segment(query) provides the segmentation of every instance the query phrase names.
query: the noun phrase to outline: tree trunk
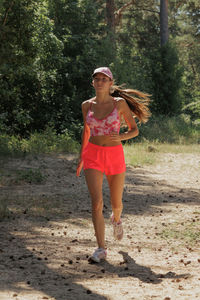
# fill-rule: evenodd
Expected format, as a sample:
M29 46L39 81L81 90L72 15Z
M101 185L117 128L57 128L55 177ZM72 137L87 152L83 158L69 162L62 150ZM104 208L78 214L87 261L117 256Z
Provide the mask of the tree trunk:
M115 5L114 0L106 0L106 17L107 21L108 29L114 36L115 33Z
M160 0L160 32L161 46L165 45L167 42L169 37L168 26L168 0Z

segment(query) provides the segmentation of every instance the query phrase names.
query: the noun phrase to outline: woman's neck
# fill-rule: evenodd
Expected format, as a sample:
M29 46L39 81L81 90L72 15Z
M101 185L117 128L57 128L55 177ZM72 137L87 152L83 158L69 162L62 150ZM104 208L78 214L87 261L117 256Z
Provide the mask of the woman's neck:
M103 103L108 102L111 98L111 96L107 93L97 93L95 99L96 102L99 103Z

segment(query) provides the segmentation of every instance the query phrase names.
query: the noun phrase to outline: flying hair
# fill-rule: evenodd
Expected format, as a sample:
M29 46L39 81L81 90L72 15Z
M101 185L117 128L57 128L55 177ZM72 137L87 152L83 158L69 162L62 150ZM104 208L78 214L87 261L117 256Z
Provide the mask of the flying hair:
M150 98L148 97L152 96L148 94L137 90L131 89L123 89L122 86L113 85L111 88L110 95L114 97L120 97L124 99L127 103L129 107L132 112L137 118L139 121L139 123L146 123L151 115L151 113L149 109Z

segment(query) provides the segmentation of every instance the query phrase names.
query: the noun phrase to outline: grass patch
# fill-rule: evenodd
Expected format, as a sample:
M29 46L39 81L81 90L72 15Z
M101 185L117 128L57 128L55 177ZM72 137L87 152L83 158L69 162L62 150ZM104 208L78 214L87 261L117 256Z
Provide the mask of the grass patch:
M0 200L0 220L3 220L4 218L9 216L9 211L7 205L7 199L3 199L5 198L1 199Z
M159 116L155 116L153 115L146 124L139 125L139 136L131 140L126 142L124 146L124 150L126 158L126 162L131 165L136 166L152 165L158 162L160 158L162 153L175 153L173 154L182 153L200 153L200 122L192 122L188 115L180 115L175 117Z
M179 154L181 153L185 154L186 153L193 153L200 154L200 145L196 144L192 144L188 145L162 143L154 142L146 142L148 141L141 143L131 143L133 144L128 143L124 145L124 150L126 161L126 163L132 165L136 167L138 167L146 165L152 165L158 163L161 158L162 154L169 153Z
M0 184L4 185L21 184L25 183L34 184L40 184L44 182L46 180L47 176L43 174L39 168L34 169L28 168L29 169L18 170L14 169L10 170L7 170L3 172L1 170L0 179Z
M184 153L182 154L189 153L187 154L192 153L200 154L200 145L198 144L172 144L164 143L160 144L156 143L154 144L153 142L153 146L157 149L158 152L163 153L175 153L173 154L180 153Z
M22 181L25 182L29 183L38 184L42 183L46 178L46 176L42 174L40 169L29 169L27 170L18 170L16 171L16 175L15 182L17 183Z
M177 223L171 224L159 234L160 237L170 242L175 240L179 242L180 244L184 245L188 244L193 245L200 242L200 222L191 220L192 221L181 222L183 223Z
M157 159L156 153L154 152L150 152L148 151L149 147L147 144L141 143L134 143L136 144L131 144L133 145L128 144L124 146L124 150L126 161L126 163L132 165L136 167L139 167L145 165L151 165L156 163Z

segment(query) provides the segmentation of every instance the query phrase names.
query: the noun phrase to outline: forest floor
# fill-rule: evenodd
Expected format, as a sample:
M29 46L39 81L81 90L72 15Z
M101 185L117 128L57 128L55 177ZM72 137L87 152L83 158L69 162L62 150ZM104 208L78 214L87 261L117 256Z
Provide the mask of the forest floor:
M0 168L1 173L0 182L0 202L6 201L9 205L9 217L0 222L0 300L40 300L44 299L65 300L111 299L116 300L151 300L189 300L200 299L200 170L200 154L160 154L159 163L153 166L137 167L127 166L126 182L123 199L124 203L123 217L124 231L124 239L119 242L114 240L109 219L111 212L108 187L105 180L103 189L104 199L104 213L106 225L106 236L108 253L107 260L97 264L90 264L87 259L96 247L95 237L91 220L90 202L83 174L77 179L75 175L76 165L76 159L74 155L58 155L5 159L1 161Z

